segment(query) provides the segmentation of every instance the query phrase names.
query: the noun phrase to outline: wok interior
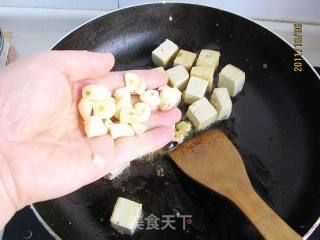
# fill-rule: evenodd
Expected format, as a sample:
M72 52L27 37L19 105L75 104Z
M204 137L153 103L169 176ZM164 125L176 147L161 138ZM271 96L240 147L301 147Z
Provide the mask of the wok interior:
M154 67L151 60L151 51L167 38L178 44L180 48L198 53L203 48L219 50L221 54L220 62L217 72L225 65L229 63L236 65L246 72L246 83L241 95L233 100L233 111L230 119L218 125L230 138L238 149L243 158L251 180L255 188L265 201L299 233L304 234L312 225L319 215L319 189L315 183L319 182L317 154L319 143L319 119L313 106L318 103L319 85L318 79L305 61L303 72L293 72L293 50L284 42L267 30L244 18L216 9L186 4L152 4L120 10L93 20L73 32L56 45L53 49L84 49L101 52L113 52L116 57L116 70ZM58 235L64 239L109 239L259 239L262 238L235 206L224 198L203 188L183 174L165 155L157 155L150 161L137 161L120 177L113 181L100 180L66 197L34 205L41 216ZM185 231L181 227L176 230L139 230L132 237L119 235L109 226L109 218L116 200L119 195L143 203L143 213L145 217L152 214L158 217L165 214L185 214L192 215L192 224L188 225ZM164 170L165 176L159 177L156 173L160 165Z

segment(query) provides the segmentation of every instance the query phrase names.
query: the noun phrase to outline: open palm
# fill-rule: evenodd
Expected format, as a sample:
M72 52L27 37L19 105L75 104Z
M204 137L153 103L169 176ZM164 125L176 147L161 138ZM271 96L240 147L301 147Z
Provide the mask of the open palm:
M173 131L170 126L180 119L181 113L177 108L169 111L153 113L147 125L149 129L143 136L127 137L115 140L108 136L99 137L88 139L84 136L82 128L82 120L78 117L77 104L80 98L82 87L89 83L102 83L111 91L124 85L123 72L109 72L115 63L112 54L93 53L85 51L51 51L36 54L12 64L0 75L0 156L1 166L0 175L8 195L17 209L34 202L50 199L64 195L98 179L123 162L129 161L161 147L170 141L173 136ZM147 83L148 88L156 88L167 83L166 80L158 73L147 71L136 71L140 78ZM93 154L99 154L105 161L96 165L92 159Z

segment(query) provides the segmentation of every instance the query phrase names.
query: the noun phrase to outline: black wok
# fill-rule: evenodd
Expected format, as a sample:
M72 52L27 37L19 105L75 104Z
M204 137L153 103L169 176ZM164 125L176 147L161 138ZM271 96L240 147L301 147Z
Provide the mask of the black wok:
M298 232L302 235L306 233L320 215L319 159L320 147L319 141L320 131L320 119L318 114L320 91L319 78L307 62L303 60L303 72L293 71L293 49L285 42L268 30L247 19L221 10L197 5L168 3L144 5L120 10L102 16L85 24L72 32L59 42L53 49L84 49L101 52L112 52L116 57L116 70L153 67L150 56L153 49L168 37L184 49L196 52L203 48L220 50L222 54L218 72L227 62L238 66L246 72L246 82L243 93L234 100L234 108L231 119L218 125L231 139L240 151L254 187L267 203ZM62 239L234 239L261 239L260 235L236 207L224 198L201 187L179 171L166 156L158 157L147 163L137 161L120 177L113 181L109 181L102 179L67 196L54 200L35 204L34 207L44 221ZM109 220L115 201L119 195L143 203L144 217L153 214L159 218L165 214L192 214L192 224L187 224L186 231L177 225L177 230L139 230L132 237L119 235L109 226ZM159 177L156 173L159 166L164 167L165 177Z

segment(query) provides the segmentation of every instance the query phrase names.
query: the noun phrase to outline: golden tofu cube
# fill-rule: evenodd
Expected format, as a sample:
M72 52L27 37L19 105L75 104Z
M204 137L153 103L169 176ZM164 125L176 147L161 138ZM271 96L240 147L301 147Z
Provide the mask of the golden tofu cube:
M209 82L208 83L207 91L211 92L213 88L213 79L215 70L213 67L209 66L195 66L191 68L190 76L194 76L205 80Z
M224 120L229 118L231 114L232 110L232 102L227 88L215 88L210 99L210 101L212 104L216 109L218 113L217 118L217 120Z
M219 63L220 53L219 51L204 49L203 48L200 52L196 65L199 66L210 66L216 69Z
M187 113L188 118L192 123L196 129L203 129L207 127L211 124L215 122L217 117L217 111L205 97L203 97L195 102L189 106Z
M218 85L218 87L226 87L228 90L231 97L235 97L243 88L245 81L245 72L238 68L230 64L228 64L223 68L219 74Z
M179 49L177 45L171 41L167 39L162 43L157 47L157 48L152 51L152 60L156 66L161 66L166 67L171 64L172 64L173 60L175 57Z
M190 78L187 87L184 93L184 99L185 103L190 104L191 104L196 101L203 97L204 97L207 87L208 83L207 81L193 76L191 77Z
M169 82L170 86L177 88L181 91L185 90L186 87L188 82L189 76L189 74L185 67L181 65L179 65L169 69L166 71L169 76Z
M191 68L194 65L197 55L194 53L184 50L180 49L174 61L173 66L176 66L181 65L185 67L189 72Z

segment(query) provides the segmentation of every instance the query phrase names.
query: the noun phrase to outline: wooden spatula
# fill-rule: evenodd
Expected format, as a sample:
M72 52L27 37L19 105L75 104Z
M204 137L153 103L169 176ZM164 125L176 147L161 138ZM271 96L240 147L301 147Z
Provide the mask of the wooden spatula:
M193 138L174 149L169 154L180 169L196 181L226 197L236 204L258 230L266 240L291 240L302 239L299 235L284 222L258 195L253 188L248 177L242 158L231 142L224 133L217 129L212 129Z

